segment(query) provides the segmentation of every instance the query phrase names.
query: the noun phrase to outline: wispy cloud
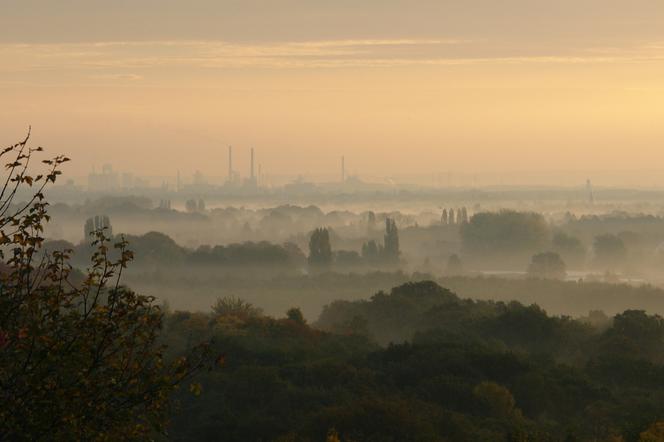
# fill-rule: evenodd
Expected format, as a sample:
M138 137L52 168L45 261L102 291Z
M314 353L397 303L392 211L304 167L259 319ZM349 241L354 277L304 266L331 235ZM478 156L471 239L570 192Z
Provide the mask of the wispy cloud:
M345 40L310 41L261 44L243 44L218 41L120 41L61 44L0 44L0 75L15 72L55 70L86 70L95 71L87 77L108 80L137 80L142 77L137 71L155 68L178 68L183 67L203 69L222 68L259 68L282 69L381 67L416 65L429 66L461 65L498 63L503 64L568 64L660 61L664 56L664 44L656 42L633 48L599 48L583 49L570 54L516 56L495 54L481 56L471 50L473 41L453 39L350 39Z
M139 58L160 64L178 63L184 60L202 60L228 58L251 58L255 59L266 58L298 58L339 57L363 54L370 57L376 54L387 53L399 48L429 48L462 44L464 40L404 39L381 40L343 40L292 42L264 44L242 44L219 41L125 41L60 44L10 44L0 45L0 54L4 57L14 57L25 60L40 61L47 65L49 61L58 59L73 63L85 63L90 60L109 59L131 60L135 63Z
M144 77L140 75L128 73L129 74L119 73L116 74L112 73L103 73L99 74L90 76L90 78L95 79L103 80L120 81L135 81L142 80Z

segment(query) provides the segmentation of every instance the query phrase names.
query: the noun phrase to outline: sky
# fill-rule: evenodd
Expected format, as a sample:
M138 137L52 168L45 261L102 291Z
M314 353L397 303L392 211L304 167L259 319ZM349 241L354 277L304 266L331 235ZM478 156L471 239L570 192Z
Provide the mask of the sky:
M595 175L609 185L615 180L635 182L648 175L648 184L664 184L664 89L664 3L660 0L463 0L332 0L130 0L0 0L0 145L16 142L31 124L34 141L52 151L73 157L68 173L81 176L107 162L119 169L147 175L204 174L222 176L227 169L226 146L234 145L237 169L246 174L250 146L266 174L338 175L339 157L344 154L349 172L365 176L457 174L489 177L504 184L543 179L553 184L564 176Z

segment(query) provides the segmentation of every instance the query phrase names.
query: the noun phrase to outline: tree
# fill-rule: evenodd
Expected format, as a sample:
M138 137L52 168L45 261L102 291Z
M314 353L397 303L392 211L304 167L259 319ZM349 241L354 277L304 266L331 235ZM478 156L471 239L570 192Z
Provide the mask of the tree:
M522 414L516 406L515 400L511 392L505 387L494 382L484 381L479 384L474 388L473 393L488 409L492 415L501 418L519 417Z
M367 217L367 232L370 236L371 235L375 229L376 225L376 216L374 212L373 211L369 211Z
M185 206L187 212L193 213L197 211L198 209L198 204L196 200L194 199L190 199L186 201Z
M70 160L63 156L42 160L48 170L35 176L30 172L41 148L29 147L29 133L25 140L1 151L0 157L9 157L0 197L0 242L8 256L1 254L3 269L0 276L0 440L112 440L141 439L162 430L168 416L169 393L203 363L204 357L182 358L167 364L162 355L164 349L157 341L163 315L152 297L140 295L121 285L121 274L133 257L123 238L112 247L103 231L96 231L91 264L82 281L76 281L69 260L71 250L43 251L43 227L50 220L43 190L61 174L60 166ZM15 204L17 192L27 192L31 195L26 202Z
M614 353L626 357L646 359L656 362L660 364L664 362L664 318L658 315L648 315L644 310L628 310L614 317L612 327L604 332L600 346L608 353Z
M664 441L664 422L655 422L645 431L640 433L639 438L639 442L660 442Z
M326 442L342 442L337 431L334 429L330 429L327 434L326 438Z
M558 232L553 235L552 243L553 251L559 253L563 259L571 265L579 265L583 264L586 252L586 251L582 243L579 239L564 232Z
M448 213L448 225L455 225L457 222L457 217L455 217L455 212L453 208L451 208Z
M373 239L363 244L362 249L362 258L367 261L376 261L378 258L380 252L378 244Z
M460 218L458 221L459 224L466 224L469 222L468 213L466 207L462 207L458 213L458 218Z
M399 260L400 252L399 240L398 231L396 224L394 220L390 218L386 218L386 232L384 236L384 247L383 251L385 258L387 262L396 262Z
M171 237L159 232L152 231L140 236L128 235L126 237L127 241L131 243L133 248L136 252L136 256L135 265L146 265L158 263L175 265L183 261L187 253L185 249L179 245Z
M625 263L627 255L627 250L621 238L612 234L603 234L595 237L593 244L593 248L595 256L595 261L598 266L609 269L614 269Z
M320 267L329 266L332 261L332 253L328 229L324 228L316 228L313 232L310 238L309 245L309 256L308 261L311 266Z
M549 227L542 215L534 212L518 212L510 210L502 210L498 212L484 212L473 215L469 222L461 227L461 237L464 248L469 251L484 255L488 253L496 254L503 258L507 255L533 253L541 249L549 240Z
M307 258L299 247L295 244L291 242L287 242L282 245L288 256L290 262L294 265L298 267L303 266L306 262Z
M262 310L252 304L234 296L219 298L211 308L215 316L235 316L241 318L248 318L260 316L262 315Z
M300 308L294 307L290 308L287 312L287 318L292 321L298 324L302 325L306 324L306 321Z
M532 278L549 279L564 279L566 275L566 268L565 264L559 255L554 252L543 252L545 253L540 253L533 256L527 272L528 276Z

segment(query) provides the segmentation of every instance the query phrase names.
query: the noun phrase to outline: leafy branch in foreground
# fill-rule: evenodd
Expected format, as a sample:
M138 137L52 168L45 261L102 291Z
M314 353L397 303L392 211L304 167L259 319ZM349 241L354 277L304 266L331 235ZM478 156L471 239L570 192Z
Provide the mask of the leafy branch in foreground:
M42 249L44 225L49 219L44 191L61 173L60 167L70 159L62 156L41 160L47 171L34 176L30 172L42 147L29 147L29 134L24 140L0 151L0 158L7 160L0 190L0 250L2 261L0 272L0 440L122 440L147 439L164 429L169 413L169 396L171 391L201 368L207 361L207 346L199 346L187 357L166 363L163 346L158 342L163 316L153 297L139 295L121 284L122 273L134 256L123 237L113 245L102 231L95 231L93 240L94 252L89 266L82 278L70 265L71 250L49 251ZM23 202L16 201L25 192L30 196Z

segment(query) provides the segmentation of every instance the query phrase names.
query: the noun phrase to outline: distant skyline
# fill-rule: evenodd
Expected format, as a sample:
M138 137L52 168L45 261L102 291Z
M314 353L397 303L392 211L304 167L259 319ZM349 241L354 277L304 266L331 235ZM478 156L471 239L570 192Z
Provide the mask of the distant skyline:
M237 170L248 170L249 149L253 147L266 175L338 175L340 157L345 154L349 174L386 177L396 175L430 176L450 171L461 176L494 176L506 183L537 183L548 175L550 184L588 175L600 185L664 185L664 127L664 3L651 1L559 0L554 2L469 0L361 1L286 0L282 1L230 0L117 0L113 2L82 0L0 0L0 146L14 143L32 124L35 142L74 158L66 173L79 178L102 164L148 176L175 176L176 170L224 176L228 144L237 147ZM528 171L518 178L510 174Z
M598 170L576 171L554 170L544 171L522 170L506 170L497 172L471 173L451 173L445 172L433 173L392 174L386 175L368 174L352 169L346 173L351 182L356 179L369 184L393 184L401 186L420 186L426 188L490 188L530 186L548 188L572 188L585 189L588 178L597 189L610 188L641 189L664 189L664 182L661 169L643 169L637 174L628 170ZM281 186L301 180L305 182L320 184L329 184L340 183L339 170L320 173L304 172L294 174L284 173L261 173L260 186ZM144 179L153 187L158 187L165 183L174 186L177 181L178 171L171 173L143 175L118 164L113 170L121 181L123 173L139 179ZM202 178L214 186L225 185L228 179L227 173L202 174ZM197 169L192 171L180 171L180 180L183 185L192 184L201 171ZM68 174L66 178L71 179L78 185L86 186L89 177L87 173L82 175ZM249 177L248 171L234 169L235 175L240 184L245 182ZM90 172L100 172L101 167L95 166Z

